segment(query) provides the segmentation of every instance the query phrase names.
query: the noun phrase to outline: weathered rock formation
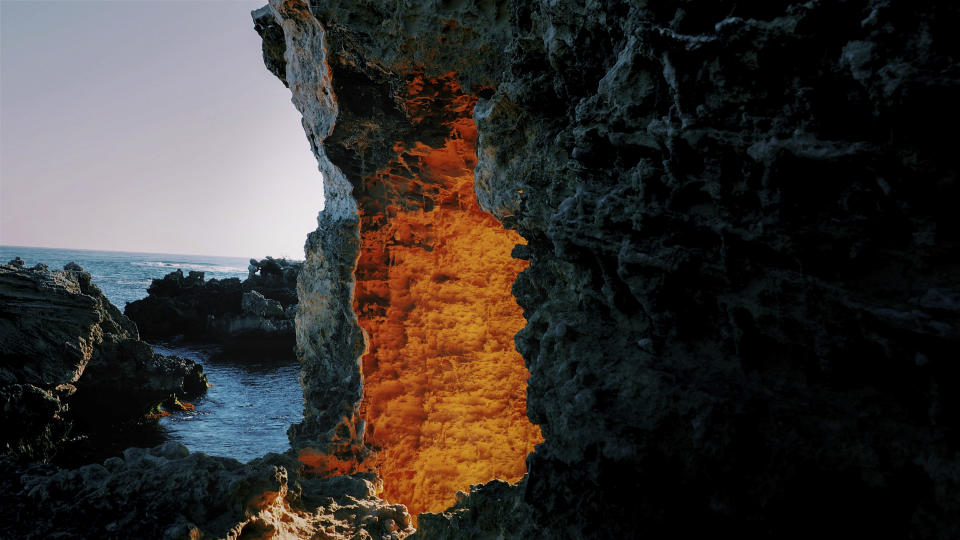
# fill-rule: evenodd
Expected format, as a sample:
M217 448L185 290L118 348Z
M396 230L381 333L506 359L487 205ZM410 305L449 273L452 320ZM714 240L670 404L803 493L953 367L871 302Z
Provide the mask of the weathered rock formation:
M777 537L823 534L949 538L960 535L960 439L958 433L960 294L956 165L951 158L952 140L935 127L957 123L960 49L949 36L960 19L960 6L948 1L850 0L842 2L646 1L419 3L273 0L254 14L267 65L290 89L325 178L326 206L307 244L307 261L299 280L298 347L303 367L306 419L291 431L293 445L349 462L375 447L363 435L377 421L362 385L417 336L394 328L420 280L391 281L395 254L436 249L444 222L430 219L459 191L446 180L471 167L469 110L477 127L475 189L480 206L522 237L512 254L530 263L512 286L527 324L515 340L530 373L525 410L546 439L529 458L523 499L541 537L610 538L689 534L705 530ZM425 428L406 437L433 444L444 429L426 430L422 402L442 376L423 386L402 383L386 403L410 406L402 421ZM470 496L429 526L492 522L453 519L465 510L497 507Z
M241 282L238 278L205 281L203 272L191 271L185 277L180 269L152 281L146 298L126 304L125 313L136 322L145 339L160 340L181 336L189 340L223 344L231 354L288 356L294 353L294 319L297 301L296 280L302 264L268 257L260 261L250 259L249 278Z
M370 476L323 478L323 474L376 467L390 500L435 505L429 474L456 476L467 461L478 464L472 475L515 464L537 439L523 412L541 429L544 440L526 460L527 477L513 486L497 480L470 488L447 511L420 516L420 538L960 537L960 215L952 140L935 128L959 121L960 51L950 33L960 23L960 5L943 0L523 2L274 1L254 13L267 67L289 86L325 178L326 206L307 242L307 260L298 280L297 347L302 364L306 418L290 430L298 464L290 457L269 457L242 468L169 447L73 472L6 474L4 509L80 498L88 515L103 520L90 534L110 537L110 525L154 497L189 494L186 505L173 501L144 535L315 535L330 512L304 502L304 514L287 511L291 494L320 483L338 491ZM526 324L515 339L531 378L518 396L514 382L525 376L501 345L515 317L456 254L470 245L495 246L469 260L499 277L525 265L496 254L509 241L515 258L528 262L512 286ZM199 488L187 479L159 476L131 498L99 501L82 487L114 485L110 470L225 469ZM385 534L403 513L379 519L376 531L356 528L361 515L381 515L368 487L355 500L321 500L323 508L343 504L343 534ZM463 297L480 291L497 308L491 313L476 312ZM449 429L464 421L483 426L478 444ZM469 377L475 371L503 383L494 392ZM475 213L470 194L509 231ZM424 453L468 449L423 461Z
M123 439L115 433L130 428L125 424L136 424L159 403L167 400L192 398L206 391L207 383L201 367L186 359L159 355L138 339L137 327L104 297L87 273L74 264L67 265L68 270L51 272L39 266L26 270L23 264L0 265L0 398L3 404L0 432L3 453L21 458L48 461L69 441L74 441L73 452L90 446L82 441L109 433L112 438Z
M185 446L172 441L151 449L129 448L120 456L72 470L64 470L48 465L19 465L0 455L0 503L4 513L0 523L0 538L55 538L72 539L103 538L160 538L173 540L207 538L300 538L401 540L412 532L409 516L401 505L387 505L375 497L379 489L377 477L367 474L326 479L303 478L298 473L303 466L292 457L273 453L244 465L235 460L189 452Z
M524 403L526 371L512 341L523 322L520 310L509 291L516 274L527 265L509 255L521 238L480 209L473 190L476 132L471 116L476 97L463 90L455 76L409 72L402 79L362 60L363 51L345 39L333 42L337 57L323 49L324 30L302 4L290 3L259 11L256 19L264 36L285 24L286 50L310 50L314 58L288 58L304 65L279 73L292 90L296 104L314 124L306 125L325 174L327 202L317 230L308 240L306 265L300 279L298 334L306 402L304 422L291 429L292 444L317 473L350 470L375 470L384 480L384 497L407 504L412 512L441 510L454 503L456 490L497 476L517 482L525 473L524 458L541 439L539 430L528 421Z

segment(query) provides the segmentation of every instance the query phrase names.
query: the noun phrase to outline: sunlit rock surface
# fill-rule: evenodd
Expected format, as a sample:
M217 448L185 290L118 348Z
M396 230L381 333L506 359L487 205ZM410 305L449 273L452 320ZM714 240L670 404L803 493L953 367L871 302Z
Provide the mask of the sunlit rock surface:
M362 341L348 306L353 261L361 251L349 190L394 158L396 142L411 140L404 89L419 72L429 80L452 73L455 84L477 99L478 159L474 186L481 206L528 241L513 253L531 263L512 287L528 322L516 341L531 373L526 409L547 440L530 458L524 497L540 535L607 538L723 531L778 537L830 534L952 537L960 533L956 351L960 340L956 173L949 142L935 127L957 123L958 53L948 30L960 22L957 5L943 1L858 0L840 3L762 2L460 2L414 3L275 0L257 15L267 65L290 86L313 146L340 205L333 211L346 226L322 228L310 245L324 256L324 271L301 276L301 288L338 287L334 311L301 311L302 346L314 340L324 352L305 379L307 406L332 414L312 434L340 424L343 438L359 442L362 414L351 406L360 390L353 364L322 365L346 349L359 356ZM309 328L318 320L327 328L349 327L352 334L338 340ZM313 385L343 375L349 390L310 391ZM350 246L336 253L321 243ZM340 401L315 401L335 392Z
M90 274L71 262L65 271L50 271L41 265L30 269L10 264L0 266L0 396L3 404L0 433L3 453L20 458L46 461L52 459L69 439L91 437L118 430L122 424L138 422L156 405L172 397L187 399L206 392L206 379L199 366L188 360L154 353L150 346L138 340L137 326L114 307L91 280Z

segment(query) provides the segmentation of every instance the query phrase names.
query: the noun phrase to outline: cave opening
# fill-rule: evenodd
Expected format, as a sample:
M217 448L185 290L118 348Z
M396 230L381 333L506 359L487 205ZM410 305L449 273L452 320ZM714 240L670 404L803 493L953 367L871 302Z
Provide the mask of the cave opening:
M525 458L542 439L539 428L526 417L526 379L530 376L512 338L526 324L510 288L528 262L510 257L514 246L526 242L479 207L473 187L477 133L472 117L476 98L460 90L454 72L434 79L418 75L407 79L404 109L413 125L444 126L443 138L432 132L421 140L395 142L392 161L353 186L360 216L360 253L356 264L353 308L367 344L362 358L363 396L359 413L365 424L365 443L371 454L360 467L376 471L383 480L383 498L406 505L411 514L442 511L454 504L456 491L496 478L516 483L526 472Z

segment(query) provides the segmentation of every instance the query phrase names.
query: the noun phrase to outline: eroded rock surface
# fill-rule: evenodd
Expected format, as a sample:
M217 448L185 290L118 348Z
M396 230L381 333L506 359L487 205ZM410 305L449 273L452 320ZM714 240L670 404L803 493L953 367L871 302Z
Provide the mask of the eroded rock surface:
M462 88L456 73L415 69L393 72L366 61L367 51L347 29L322 25L303 3L277 3L255 13L256 25L267 40L283 38L283 43L265 43L266 63L276 69L276 51L311 51L312 57L290 58L282 77L291 89L295 103L314 124L305 124L328 181L324 191L335 200L350 200L349 212L321 212L320 227L307 246L308 262L301 279L301 307L298 324L306 404L305 420L291 430L292 444L317 475L356 469L377 471L384 480L384 496L415 511L439 511L454 503L457 489L495 477L517 481L525 474L524 458L541 439L539 430L528 421L525 406L525 381L529 375L513 343L513 336L523 325L521 312L510 292L511 283L527 263L511 257L512 247L523 240L480 208L473 187L477 133L471 117L477 97ZM466 8L476 25L495 21L499 12ZM472 29L451 25L451 35L471 35ZM481 47L482 38L466 47Z
M139 339L136 325L111 304L91 280L91 276L75 265L67 265L69 270L52 272L38 266L27 270L23 264L0 265L0 395L3 401L0 434L4 453L20 458L46 461L52 459L68 440L86 439L122 429L123 424L137 423L156 405L168 399L191 398L206 392L207 382L201 367L186 359L159 355Z
M120 456L76 469L61 469L48 465L18 465L8 458L0 457L0 501L4 510L0 525L0 538L55 538L70 539L103 538L211 539L216 538L297 538L401 540L411 533L410 518L402 506L387 505L375 497L379 489L376 478L371 475L302 480L298 473L302 465L291 456L271 454L246 464L230 459L189 452L185 446L172 441L150 449L129 448Z
M513 252L530 263L513 288L528 324L515 341L530 370L527 411L547 439L530 458L524 497L542 537L614 538L721 531L779 538L821 534L950 538L960 534L959 392L960 287L956 169L950 139L935 128L957 123L960 50L949 35L960 20L960 7L947 1L861 0L838 2L641 1L417 3L274 0L254 16L264 41L265 62L291 89L331 197L311 240L299 290L316 298L297 317L308 417L294 438L358 442L361 339L348 296L361 221L349 180L375 172L418 127L404 124L402 91L414 76L453 74L460 86L479 98L474 113L479 135L475 190L482 206L528 241ZM320 388L333 378L344 382L336 389Z

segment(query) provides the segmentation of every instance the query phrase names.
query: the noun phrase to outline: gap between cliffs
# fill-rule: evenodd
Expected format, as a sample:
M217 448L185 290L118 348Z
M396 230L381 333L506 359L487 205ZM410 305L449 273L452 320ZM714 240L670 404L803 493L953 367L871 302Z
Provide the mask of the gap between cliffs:
M364 335L365 351L362 357L363 397L359 411L365 447L352 464L339 460L333 468L329 457L308 448L300 452L301 460L318 473L373 470L384 480L383 498L406 504L411 514L441 511L454 504L456 491L496 478L517 482L526 473L525 458L542 439L539 429L526 416L526 380L529 376L512 338L526 324L511 291L512 283L528 263L511 257L512 247L525 241L479 207L473 187L477 133L471 114L477 99L461 91L453 72L437 78L409 76L402 94L402 106L410 123L431 132L422 140L394 142L390 162L353 185L360 221L360 249L354 272L355 286L352 307Z

